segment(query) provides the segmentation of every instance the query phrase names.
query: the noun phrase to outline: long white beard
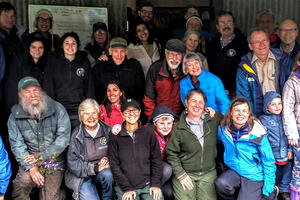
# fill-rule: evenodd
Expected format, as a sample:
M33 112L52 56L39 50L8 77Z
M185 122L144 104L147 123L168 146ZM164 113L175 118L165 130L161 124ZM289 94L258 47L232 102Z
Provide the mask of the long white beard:
M175 65L173 65L172 66L171 61L167 60L168 65L171 70L173 70L177 69L181 62L179 62Z
M40 100L40 101L37 105L33 105L29 103L26 102L24 98L19 93L19 103L25 112L28 112L31 118L36 118L40 119L43 112L45 112L47 110L47 106L46 99L48 98L46 94L45 93L41 91Z

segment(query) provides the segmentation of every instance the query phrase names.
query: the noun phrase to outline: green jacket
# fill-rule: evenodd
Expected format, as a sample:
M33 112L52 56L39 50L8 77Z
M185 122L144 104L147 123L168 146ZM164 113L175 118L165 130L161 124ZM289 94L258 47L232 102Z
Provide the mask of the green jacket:
M216 168L215 167L215 159L217 155L217 138L218 126L223 117L220 113L216 112L215 116L212 118L207 114L205 115L203 124L204 138L203 149L201 146L196 136L191 131L188 126L186 122L186 113L182 113L179 122L174 126L172 134L167 144L166 150L167 160L171 165L173 169L174 174L177 179L181 179L185 177L187 173L196 172L202 172L204 173Z

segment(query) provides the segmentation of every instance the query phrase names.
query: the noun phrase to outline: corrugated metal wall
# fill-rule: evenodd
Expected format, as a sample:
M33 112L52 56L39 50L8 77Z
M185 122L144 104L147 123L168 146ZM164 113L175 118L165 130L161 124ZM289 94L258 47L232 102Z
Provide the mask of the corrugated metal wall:
M107 7L108 11L108 16L109 28L112 36L121 36L125 35L127 15L127 0L0 0L0 2L5 1L9 2L15 6L17 13L17 24L27 26L28 22L28 17L27 13L28 8L28 4L39 5L57 5L72 6L103 7Z
M298 12L300 8L300 0L225 0L219 1L221 0L215 0L214 3L216 7L216 11L217 11L222 9L232 11L237 20L237 25L244 33L248 33L249 29L255 26L256 14L261 11L265 9L269 9L274 13L275 19L276 24L279 24L283 19L290 18L296 21L299 27L300 23L300 16Z

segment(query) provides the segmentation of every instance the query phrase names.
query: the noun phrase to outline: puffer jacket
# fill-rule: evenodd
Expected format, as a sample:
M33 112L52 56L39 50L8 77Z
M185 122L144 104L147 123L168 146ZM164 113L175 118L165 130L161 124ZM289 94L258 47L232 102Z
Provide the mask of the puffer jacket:
M221 80L218 77L211 73L206 71L207 70L202 70L201 74L197 78L200 84L200 89L204 92L207 99L206 106L211 107L216 111L218 111L224 114L226 114L228 110L230 103ZM184 99L190 90L194 89L190 75L188 75L180 81L180 95L182 103L185 105Z
M224 161L227 166L236 172L241 176L253 181L264 181L263 192L264 195L269 196L269 194L273 192L275 183L275 174L276 170L275 161L270 144L266 136L267 130L258 122L254 121L254 125L252 130L248 134L244 135L235 142L234 143L231 134L227 129L226 126L219 127L218 138L222 141L225 150L224 155Z
M249 103L250 101L251 108L255 116L259 116L263 114L263 93L262 88L257 75L256 66L251 62L253 57L253 52L250 52L242 57L238 67L236 79L237 89L237 96L242 96L248 99ZM274 55L276 59L275 64L275 69L276 75L275 73L276 91L281 95L284 85L285 81L287 80L291 71L292 65L293 64L288 54L279 49L269 49Z
M263 106L264 115L261 115L259 118L264 126L268 129L268 134L267 136L270 144L272 148L273 154L277 162L289 160L288 159L287 155L288 151L288 147L289 147L287 138L284 132L282 119L282 115L281 114L277 115L272 113L268 111L268 106L274 98L281 98L280 94L274 91L270 91L265 94L264 99L264 108Z
M7 152L4 147L4 145L0 136L0 172L0 196L5 194L6 191L9 184L10 179L12 171L11 169L11 165L9 160Z
M14 105L11 113L7 123L8 127L9 139L11 149L17 161L26 171L33 167L34 165L24 162L24 156L35 153L41 153L41 158L45 161L49 159L51 155L55 152L57 156L56 162L58 162L60 167L64 167L64 157L62 153L69 144L70 138L70 132L71 130L69 117L64 107L59 103L55 101L48 97L46 97L47 105L47 109L42 115L39 123L36 122L36 120L32 119L27 112L25 112L19 104ZM37 131L40 134L36 134Z
M85 144L84 127L82 123L78 127L74 129L71 139L70 144L67 155L67 169L65 175L65 182L66 186L73 190L73 195L72 195L75 200L79 199L79 192L82 185L83 181L92 176L96 175L95 169L95 164L91 162L88 162L88 157ZM100 120L99 122L101 130L103 131L105 135L106 141L108 141L111 128L110 126Z
M289 78L286 83L283 90L283 108L284 106L283 113L283 124L285 133L289 140L290 139L298 139L299 137L298 130L300 130L300 89L299 91L300 83L300 74L298 71L297 73Z

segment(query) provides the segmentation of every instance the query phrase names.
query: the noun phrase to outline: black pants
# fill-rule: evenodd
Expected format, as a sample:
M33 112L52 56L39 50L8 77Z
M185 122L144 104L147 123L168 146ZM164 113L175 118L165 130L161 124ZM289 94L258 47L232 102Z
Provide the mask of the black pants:
M223 173L214 181L216 190L219 195L224 199L229 200L235 200L233 199L242 200L261 200L262 198L262 190L264 182L262 181L252 181L243 177L238 174L233 170L230 169Z

